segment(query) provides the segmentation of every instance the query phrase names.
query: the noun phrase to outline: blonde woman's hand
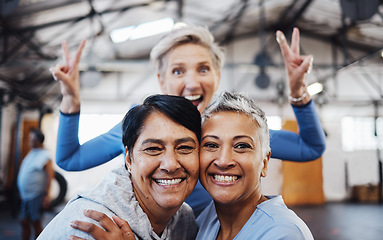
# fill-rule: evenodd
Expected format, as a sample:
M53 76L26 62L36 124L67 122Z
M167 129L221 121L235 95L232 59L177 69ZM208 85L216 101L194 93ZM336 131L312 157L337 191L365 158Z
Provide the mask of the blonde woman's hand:
M79 64L81 57L82 52L86 42L86 40L82 40L75 54L74 58L71 58L68 48L68 44L64 41L62 44L62 48L64 57L64 64L57 64L56 66L49 69L52 75L55 80L60 82L60 86L63 97L60 107L60 110L64 113L74 113L80 111L80 87L79 68Z
M276 38L281 50L282 55L284 59L285 67L287 71L288 80L290 91L290 100L292 104L300 105L305 104L309 102L311 98L307 91L307 82L306 75L311 71L313 59L313 55L300 55L300 34L298 28L294 28L293 31L291 43L291 46L288 45L286 38L281 31L276 31ZM294 99L297 100L301 99L301 101L293 101Z

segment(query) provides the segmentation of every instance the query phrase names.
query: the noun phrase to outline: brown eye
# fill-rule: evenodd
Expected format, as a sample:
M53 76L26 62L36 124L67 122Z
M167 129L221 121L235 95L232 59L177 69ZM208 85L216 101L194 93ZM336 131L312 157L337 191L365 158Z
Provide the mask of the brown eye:
M161 153L163 149L159 147L147 147L149 148L145 148L143 151L148 154L153 156L158 155Z
M234 147L235 151L240 153L242 152L246 152L252 149L252 146L250 144L246 143L238 143L234 145Z
M249 144L245 143L239 143L235 145L235 148L242 149L247 148L251 148L251 146Z
M176 148L176 150L181 154L188 154L192 152L193 152L193 151L195 148L191 146L185 145L183 145Z
M216 151L219 147L219 145L213 142L206 142L202 147L208 151Z

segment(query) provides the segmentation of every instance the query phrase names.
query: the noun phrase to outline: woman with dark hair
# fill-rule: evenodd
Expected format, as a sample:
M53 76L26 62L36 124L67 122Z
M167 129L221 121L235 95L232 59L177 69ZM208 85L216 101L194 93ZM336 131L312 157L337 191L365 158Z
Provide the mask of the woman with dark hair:
M198 181L199 162L198 158L201 135L201 123L200 114L196 107L188 100L181 97L166 95L155 95L147 98L142 105L134 106L125 116L122 123L123 134L122 141L125 147L126 156L125 163L110 172L96 187L91 190L80 194L69 202L66 206L47 226L38 239L63 239L74 238L73 234L89 240L89 235L76 229L77 220L84 220L88 209L96 210L110 217L117 216L128 222L136 238L141 239L194 239L197 232L197 227L192 210L184 201L190 194ZM119 218L114 217L116 224L120 223Z

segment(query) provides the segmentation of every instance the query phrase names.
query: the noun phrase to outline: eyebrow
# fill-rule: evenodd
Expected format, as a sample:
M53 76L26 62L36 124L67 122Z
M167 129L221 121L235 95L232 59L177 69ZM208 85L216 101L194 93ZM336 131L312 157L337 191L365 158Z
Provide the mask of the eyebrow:
M141 143L144 144L151 143L164 144L164 141L160 139L150 138L146 139Z
M219 137L218 136L212 135L207 135L203 136L201 140L205 140L204 139L209 137L212 138L217 139L218 141Z
M175 141L176 145L187 142L191 142L196 143L194 139L190 137L184 137L186 138L182 138L178 139Z
M213 64L209 61L201 61L203 62L199 62L198 65L202 65L209 64L207 65Z
M142 144L153 143L164 145L165 145L165 143L162 139L148 138L149 139L145 139L142 143ZM187 142L191 142L196 143L194 139L190 137L183 137L185 138L181 138L177 139L174 141L176 145L182 143Z
M239 136L235 136L233 139L235 140L243 138L247 138L254 142L253 138L249 136L245 135L237 135Z
M176 62L177 63L174 63L168 66L173 67L178 67L186 65L184 63L180 63Z
M185 63L183 62L178 62L174 63L168 66L171 67L184 67L185 65ZM212 62L208 61L201 61L203 62L199 62L198 61L197 66L205 65L209 65L213 64Z
M253 138L249 137L251 136L243 135L237 135L239 136L234 136L234 138L232 139L237 140L243 138L247 138L254 142ZM205 135L207 136L203 136L202 139L203 140L206 138L210 137L215 139L219 140L219 137L215 135Z

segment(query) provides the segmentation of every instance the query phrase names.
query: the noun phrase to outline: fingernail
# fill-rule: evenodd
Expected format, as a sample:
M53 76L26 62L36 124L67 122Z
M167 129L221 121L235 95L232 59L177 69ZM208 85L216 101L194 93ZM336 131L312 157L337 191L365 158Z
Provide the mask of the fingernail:
M79 226L75 223L77 222L72 221L71 223L70 221L70 225L72 228L76 228Z
M279 31L277 31L276 36L276 40L279 44L286 39L285 38L285 37L283 33Z
M91 210L85 209L83 212L84 215L87 216L89 215L90 211Z

